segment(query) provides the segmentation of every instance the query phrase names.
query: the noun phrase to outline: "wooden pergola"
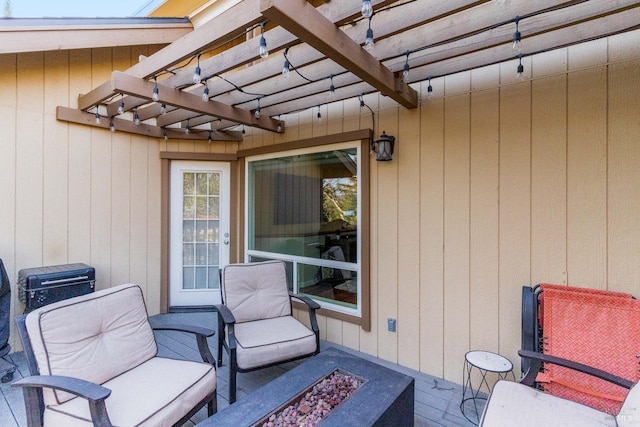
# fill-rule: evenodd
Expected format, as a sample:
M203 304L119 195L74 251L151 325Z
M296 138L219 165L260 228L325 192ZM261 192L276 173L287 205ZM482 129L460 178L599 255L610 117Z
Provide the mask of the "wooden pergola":
M242 141L240 125L281 133L286 131L282 115L378 91L406 108L418 107L418 95L409 84L506 61L514 61L514 74L519 64L523 75L529 75L527 56L640 28L640 0L446 0L370 0L375 13L369 20L361 14L362 0L244 0L130 68L112 73L111 79L78 98L78 109L58 106L57 116L60 120L155 137L228 141ZM512 47L516 31L520 34L523 48L518 54ZM363 48L370 27L376 44L369 50ZM265 59L259 55L259 48L262 36L270 53ZM196 66L200 70L201 83L193 83Z

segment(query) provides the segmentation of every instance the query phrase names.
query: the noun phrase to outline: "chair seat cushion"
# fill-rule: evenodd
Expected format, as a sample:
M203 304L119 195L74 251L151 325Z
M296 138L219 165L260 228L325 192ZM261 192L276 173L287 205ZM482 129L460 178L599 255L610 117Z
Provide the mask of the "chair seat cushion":
M237 364L240 369L249 369L310 354L316 350L316 341L315 334L303 324L290 315L276 318L240 323L235 324L235 334L237 342Z
M506 381L498 381L495 386L490 396L481 419L480 425L487 426L495 426L516 425L519 427L536 426L554 427L552 426L565 427L612 426L616 426L616 420L614 416L569 400L562 399L516 382Z
M194 407L194 403L202 401L216 389L216 372L213 366L206 363L155 357L134 368L104 383L112 392L105 402L110 419L114 426L171 426L185 415ZM92 426L87 399L75 398L62 404L47 406L44 417L44 426Z

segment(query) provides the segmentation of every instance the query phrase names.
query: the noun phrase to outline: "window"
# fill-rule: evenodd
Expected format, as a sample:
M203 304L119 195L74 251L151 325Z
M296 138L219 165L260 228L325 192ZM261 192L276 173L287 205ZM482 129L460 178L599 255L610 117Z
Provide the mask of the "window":
M362 170L362 143L357 141L261 155L247 158L246 179L246 253L248 261L260 261L270 259L277 259L286 261L291 290L313 298L325 309L361 318L363 301L362 282Z

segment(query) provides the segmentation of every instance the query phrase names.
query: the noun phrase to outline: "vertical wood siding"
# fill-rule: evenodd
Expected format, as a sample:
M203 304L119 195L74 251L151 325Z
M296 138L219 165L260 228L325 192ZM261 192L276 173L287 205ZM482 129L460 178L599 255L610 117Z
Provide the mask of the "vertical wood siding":
M434 97L427 100L427 82L413 85L421 96L420 108L409 111L374 93L363 97L376 114L375 135L385 131L398 138L393 162L371 162L371 332L364 332L356 325L325 317L320 318L322 338L459 383L464 353L472 348L500 352L518 365L521 287L544 281L628 292L640 296L640 31L524 58L526 81L516 81L514 61L432 80ZM0 201L0 251L14 286L19 268L81 261L96 267L99 289L124 282L142 283L151 315L160 311L160 151L231 153L243 149L372 127L371 114L353 99L321 106L322 121L317 122L317 109L280 117L288 124L284 136L248 129L243 144L163 141L56 122L56 105L75 106L79 95L107 80L112 69L124 69L155 49L138 47L8 55L0 55ZM397 333L387 332L387 318L397 318ZM12 316L23 310L14 291Z

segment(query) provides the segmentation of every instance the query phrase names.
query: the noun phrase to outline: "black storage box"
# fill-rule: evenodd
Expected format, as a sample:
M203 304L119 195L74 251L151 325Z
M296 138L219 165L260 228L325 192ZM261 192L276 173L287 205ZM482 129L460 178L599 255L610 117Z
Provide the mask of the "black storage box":
M19 270L18 281L19 298L25 305L25 313L48 304L69 298L93 292L95 287L95 269L85 264L78 263L25 269Z

